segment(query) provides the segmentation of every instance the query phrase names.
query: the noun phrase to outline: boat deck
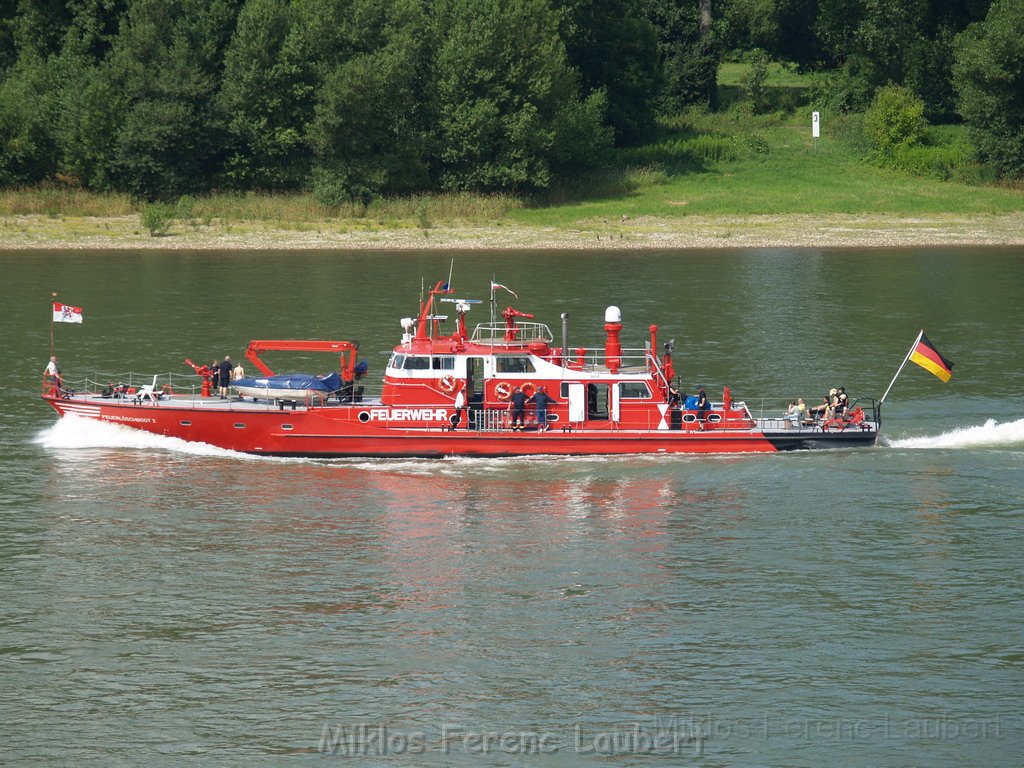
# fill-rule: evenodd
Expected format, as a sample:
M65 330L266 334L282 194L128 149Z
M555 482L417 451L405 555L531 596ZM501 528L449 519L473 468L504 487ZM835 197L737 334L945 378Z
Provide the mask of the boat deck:
M146 399L140 402L131 395L123 398L105 397L95 394L75 394L63 399L68 402L121 407L152 407L193 410L205 410L250 412L271 411L305 411L311 409L360 408L381 406L380 397L363 398L360 402L339 402L335 399L325 402L319 400L310 401L305 398L287 399L256 400L234 396L223 399L217 396L205 398L189 394L183 395L162 395L156 403Z

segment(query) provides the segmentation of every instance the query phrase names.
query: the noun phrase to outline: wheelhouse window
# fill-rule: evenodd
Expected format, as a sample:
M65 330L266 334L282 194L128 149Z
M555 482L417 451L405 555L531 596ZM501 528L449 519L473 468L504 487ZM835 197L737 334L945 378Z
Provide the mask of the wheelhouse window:
M441 356L432 358L432 366L433 370L454 370L454 364L455 360L454 356Z
M390 368L395 369L401 369L403 366L405 358L405 354L393 354L388 364Z
M648 399L652 396L648 386L645 382L620 382L620 399Z
M535 367L529 357L511 356L498 356L495 358L496 366L496 373L535 373Z
M423 356L414 356L410 355L405 357L403 368L405 370L430 370L430 358Z

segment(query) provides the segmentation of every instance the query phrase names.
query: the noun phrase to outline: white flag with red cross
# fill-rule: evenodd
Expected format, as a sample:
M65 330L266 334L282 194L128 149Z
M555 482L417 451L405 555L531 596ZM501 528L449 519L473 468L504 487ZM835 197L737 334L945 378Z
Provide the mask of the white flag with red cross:
M53 322L76 323L82 324L83 320L83 311L81 307L66 305L60 302L53 301Z

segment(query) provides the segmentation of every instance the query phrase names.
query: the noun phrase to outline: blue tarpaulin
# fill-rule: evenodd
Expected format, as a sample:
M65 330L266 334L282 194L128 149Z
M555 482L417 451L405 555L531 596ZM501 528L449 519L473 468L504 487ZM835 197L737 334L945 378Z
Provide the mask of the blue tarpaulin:
M283 390L333 392L338 391L341 387L341 380L338 373L334 372L321 377L310 374L297 373L258 378L250 377L244 378L231 382L232 386Z

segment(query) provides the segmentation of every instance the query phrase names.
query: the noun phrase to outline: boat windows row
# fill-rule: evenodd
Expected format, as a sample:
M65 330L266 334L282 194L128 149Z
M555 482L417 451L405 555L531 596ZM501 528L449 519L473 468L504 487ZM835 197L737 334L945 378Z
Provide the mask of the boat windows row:
M395 370L420 371L455 371L455 356L420 356L394 353L388 363L388 367ZM537 371L529 356L514 356L504 355L494 357L496 374L507 373L531 374Z
M652 393L647 383L640 381L618 382L619 392L619 398L623 400L628 399L648 399L652 398ZM560 395L564 398L569 397L569 388L571 383L583 384L591 389L591 396L600 392L607 392L609 383L605 382L584 384L583 382L562 382Z

